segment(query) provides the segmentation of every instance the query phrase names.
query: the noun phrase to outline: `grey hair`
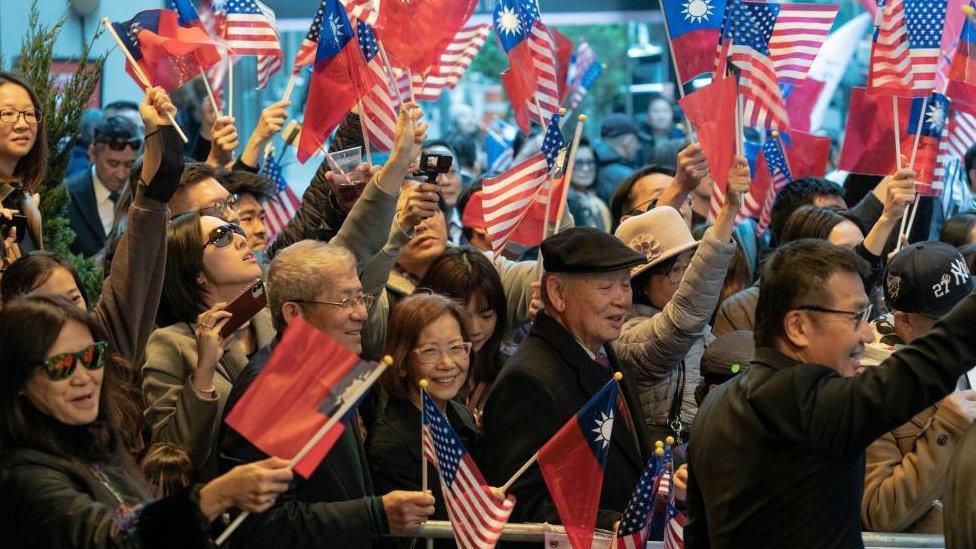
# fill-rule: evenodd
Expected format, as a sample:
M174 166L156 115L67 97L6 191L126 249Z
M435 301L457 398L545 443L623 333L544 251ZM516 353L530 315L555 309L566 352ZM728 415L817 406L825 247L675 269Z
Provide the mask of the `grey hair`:
M271 309L273 324L280 333L286 326L282 312L282 306L289 301L314 301L331 282L332 275L338 274L350 266L355 270L357 265L355 255L345 247L314 240L301 240L279 251L271 263L265 282L269 308Z

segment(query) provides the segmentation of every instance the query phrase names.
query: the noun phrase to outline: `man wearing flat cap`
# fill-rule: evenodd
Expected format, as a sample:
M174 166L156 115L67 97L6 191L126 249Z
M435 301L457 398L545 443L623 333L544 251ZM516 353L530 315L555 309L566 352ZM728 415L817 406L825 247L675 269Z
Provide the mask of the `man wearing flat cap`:
M484 406L484 434L481 463L487 479L492 486L501 486L609 381L619 367L609 343L618 337L631 303L630 268L646 262L646 256L634 251L613 236L593 228L570 228L543 241L541 248L543 259L542 297L545 308L538 313L529 334L501 372ZM623 372L596 525L610 530L624 510L653 449L643 421L632 421L643 416L625 371ZM531 466L510 489L518 497L510 522L560 522L538 465Z

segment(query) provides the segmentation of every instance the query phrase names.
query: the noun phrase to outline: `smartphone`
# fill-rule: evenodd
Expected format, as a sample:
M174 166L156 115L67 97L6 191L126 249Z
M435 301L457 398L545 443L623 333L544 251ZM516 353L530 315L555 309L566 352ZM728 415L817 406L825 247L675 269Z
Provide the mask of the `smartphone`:
M27 217L20 214L14 214L11 220L0 216L0 234L5 239L11 227L16 228L16 243L21 243L26 234L27 228Z
M231 318L222 326L220 333L221 338L225 338L231 335L252 318L263 308L268 304L262 279L257 279L243 290L225 309L232 314Z

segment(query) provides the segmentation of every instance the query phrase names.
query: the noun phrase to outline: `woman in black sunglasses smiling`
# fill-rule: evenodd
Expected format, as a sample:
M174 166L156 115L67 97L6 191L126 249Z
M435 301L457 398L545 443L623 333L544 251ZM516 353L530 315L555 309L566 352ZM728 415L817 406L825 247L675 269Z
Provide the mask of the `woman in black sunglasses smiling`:
M170 223L167 233L167 261L157 323L161 327L151 334L147 349L147 360L143 367L143 395L148 406L145 419L152 431L152 442L172 442L186 447L201 478L211 478L217 471L216 436L225 403L234 381L255 351L271 342L275 335L269 310L263 309L235 334L223 339L219 332L232 315L224 308L244 289L263 275L241 229L218 218L191 212L177 217Z
M0 463L0 529L4 534L4 543L12 547L84 546L89 547L204 547L207 543L209 522L232 505L259 512L270 506L276 495L286 490L292 476L284 460L274 458L238 467L206 485L189 487L154 503L149 486L116 435L115 380L105 368L105 343L93 341L94 324L88 315L62 298L30 297L12 301L0 313L0 446L4 450Z

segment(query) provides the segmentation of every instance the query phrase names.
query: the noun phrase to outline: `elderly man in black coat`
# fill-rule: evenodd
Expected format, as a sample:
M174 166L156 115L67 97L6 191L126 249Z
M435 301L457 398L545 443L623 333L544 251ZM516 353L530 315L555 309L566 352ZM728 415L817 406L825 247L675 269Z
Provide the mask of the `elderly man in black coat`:
M871 442L953 391L976 355L973 321L976 316L976 295L966 298L927 333L894 354L880 366L858 373L860 355L874 336L868 322L871 306L862 281L869 273L868 264L850 252L820 240L799 240L783 246L771 256L762 275L755 333L757 355L748 371L714 390L705 400L696 419L689 448L688 517L684 533L686 547L861 547L860 505L864 480L864 452ZM970 274L949 271L945 277L966 276ZM944 291L941 284L929 291Z
M481 462L487 481L494 486L501 486L609 381L619 365L608 343L618 337L631 302L630 267L646 262L645 256L630 249L613 236L593 228L571 228L546 239L541 245L544 269L542 292L545 309L537 314L530 333L502 371L487 400L484 411L484 433ZM611 529L626 507L652 449L642 423L631 418L641 418L639 404L624 372L615 416L596 526ZM518 497L510 522L560 522L538 465L531 466L510 489Z

